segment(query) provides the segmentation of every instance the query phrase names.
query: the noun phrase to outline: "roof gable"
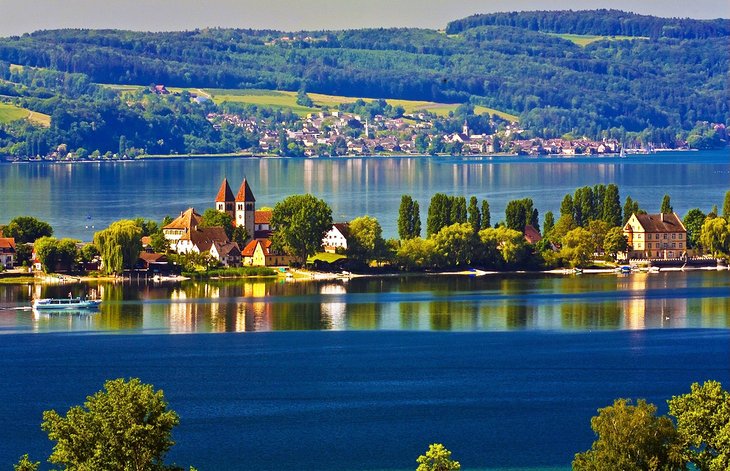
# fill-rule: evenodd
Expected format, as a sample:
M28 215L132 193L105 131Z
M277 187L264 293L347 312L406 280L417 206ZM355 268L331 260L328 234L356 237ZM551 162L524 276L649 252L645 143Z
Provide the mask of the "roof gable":
M674 213L667 213L663 214L635 214L636 219L645 232L658 233L669 233L686 232L686 230L678 216Z
M255 202L255 198L245 177L236 196L235 201L240 202Z
M234 196L226 178L224 178L215 200L215 202L234 202Z
M163 227L163 229L187 229L189 230L199 225L203 217L199 214L192 207L181 213L181 215L169 224Z

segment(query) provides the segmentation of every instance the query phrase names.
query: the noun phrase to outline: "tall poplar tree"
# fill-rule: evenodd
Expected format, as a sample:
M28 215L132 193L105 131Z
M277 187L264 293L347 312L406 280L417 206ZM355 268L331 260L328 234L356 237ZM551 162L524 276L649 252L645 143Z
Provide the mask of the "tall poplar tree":
M670 198L671 197L667 194L666 193L663 197L661 205L660 212L663 214L669 214L673 213L673 209L671 205Z
M481 229L491 228L491 221L490 206L488 200L484 199L486 200L482 200L481 207Z
M730 190L725 193L725 194L723 206L723 217L730 222Z
M479 211L478 204L478 200L474 195L470 199L468 210L468 221L472 226L475 232L479 231L481 227L481 215Z
M444 227L451 225L451 199L446 194L440 193L436 193L431 199L428 211L426 233L427 237L436 234Z
M398 231L400 239L405 240L411 239L416 237L420 237L421 230L420 211L419 205L417 201L414 201L410 195L402 195L401 202L399 209L398 227Z
M610 184L606 186L602 202L602 220L603 220L613 226L618 226L622 225L622 213L618 186L614 184Z

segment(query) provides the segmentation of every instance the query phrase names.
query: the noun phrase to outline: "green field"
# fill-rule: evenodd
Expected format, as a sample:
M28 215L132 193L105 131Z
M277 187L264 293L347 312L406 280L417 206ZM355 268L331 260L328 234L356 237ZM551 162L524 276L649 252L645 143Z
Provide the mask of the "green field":
M47 127L50 126L50 116L41 113L33 112L23 108L18 107L12 104L4 103L0 103L0 123L7 123L24 119L27 119L36 124Z
M602 40L627 40L648 39L647 37L629 36L608 36L586 35L569 34L545 33L552 36L556 36L570 41L579 46L584 47L591 43Z
M304 107L296 103L297 92L246 89L242 90L220 89L205 89L204 91L210 94L216 103L233 102L252 104L276 108L289 109L298 114L303 116L309 113L316 112L322 107L334 108L343 103L352 103L360 98L310 93L308 94L317 108ZM459 106L458 104L448 104L423 101L392 99L385 99L392 106L402 106L408 114L420 111L428 111L440 116L445 116ZM486 113L494 114L511 121L518 121L517 116L482 106L475 106L475 113L480 114ZM374 100L371 98L362 98L365 102Z

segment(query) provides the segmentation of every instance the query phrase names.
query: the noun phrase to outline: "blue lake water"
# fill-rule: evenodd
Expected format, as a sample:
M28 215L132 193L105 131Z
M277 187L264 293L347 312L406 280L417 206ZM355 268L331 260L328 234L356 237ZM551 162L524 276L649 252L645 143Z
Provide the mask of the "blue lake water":
M622 201L629 194L648 211L658 211L663 194L670 193L675 211L683 215L689 208L700 207L706 212L715 204L721 206L724 194L730 186L730 150L663 153L625 158L597 157L510 157L303 159L215 158L69 164L30 163L26 164L0 164L0 223L19 215L32 215L52 223L58 236L91 240L95 231L118 219L140 217L158 220L193 206L201 212L211 206L222 178L227 177L236 190L244 176L249 179L259 206L272 206L288 195L310 192L331 204L335 220L347 220L366 214L379 218L387 238L397 234L396 221L401 194L410 194L419 201L424 222L429 200L435 192L484 198L490 201L493 222L502 219L506 203L511 199L532 197L541 215L548 211L557 212L563 196L581 186L614 183L620 186Z

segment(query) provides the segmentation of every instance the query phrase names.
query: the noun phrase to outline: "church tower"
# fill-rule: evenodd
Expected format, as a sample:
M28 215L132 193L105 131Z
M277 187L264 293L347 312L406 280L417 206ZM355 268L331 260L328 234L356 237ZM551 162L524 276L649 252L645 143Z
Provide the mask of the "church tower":
M465 118L462 129L462 133L467 137L470 137L470 131L467 120Z
M250 237L255 239L255 198L247 182L245 177L235 198L236 211L235 212L235 222L237 226L244 226Z
M215 200L215 207L217 211L223 212L229 214L235 221L235 211L234 207L235 203L235 199L231 189L226 178L224 178Z

